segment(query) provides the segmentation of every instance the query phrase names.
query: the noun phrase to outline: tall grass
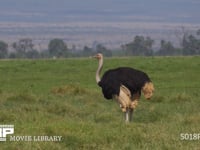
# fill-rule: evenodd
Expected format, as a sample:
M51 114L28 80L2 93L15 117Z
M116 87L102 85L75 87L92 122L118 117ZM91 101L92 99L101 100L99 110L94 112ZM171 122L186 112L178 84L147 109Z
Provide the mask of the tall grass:
M100 88L96 85L94 76L97 66L97 61L89 59L74 59L52 60L16 60L0 61L0 124L15 124L15 131L14 135L28 135L32 136L47 135L49 136L58 135L62 136L62 142L27 142L23 141L15 142L0 142L0 149L63 149L101 149L114 149L118 150L139 149L198 149L200 145L200 140L189 141L180 139L180 133L199 133L200 115L199 111L200 105L199 101L200 65L200 61L199 57L154 57L150 58L138 57L132 57L128 58L113 58L105 59L104 71L110 68L122 66L130 66L144 71L148 73L155 85L156 90L153 99L148 101L142 96L138 106L134 113L134 119L132 123L128 124L124 124L124 115L116 102L112 100L108 101L103 98Z

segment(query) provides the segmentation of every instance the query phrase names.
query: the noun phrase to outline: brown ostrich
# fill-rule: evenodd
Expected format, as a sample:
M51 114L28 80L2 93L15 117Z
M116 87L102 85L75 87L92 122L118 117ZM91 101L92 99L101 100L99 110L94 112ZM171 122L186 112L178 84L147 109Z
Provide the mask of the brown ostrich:
M142 91L146 99L150 99L152 96L154 91L154 87L153 84L147 74L141 71L132 68L126 67L120 67L115 69L111 69L105 72L101 79L100 75L103 65L103 56L100 52L94 56L93 57L97 59L99 62L98 68L96 72L96 81L97 83L102 89L103 94L106 99L115 99L119 102L121 109L125 114L125 121L128 122L132 119L133 110L135 109L138 103L138 101L141 95L141 91Z

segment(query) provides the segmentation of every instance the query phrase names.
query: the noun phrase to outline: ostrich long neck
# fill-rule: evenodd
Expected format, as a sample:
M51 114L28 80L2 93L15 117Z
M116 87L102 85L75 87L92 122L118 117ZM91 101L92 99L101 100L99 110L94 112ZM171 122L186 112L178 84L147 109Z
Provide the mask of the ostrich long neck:
M103 58L100 58L99 61L98 70L97 68L96 75L96 82L99 83L101 79L100 78L100 74L102 69L103 63Z

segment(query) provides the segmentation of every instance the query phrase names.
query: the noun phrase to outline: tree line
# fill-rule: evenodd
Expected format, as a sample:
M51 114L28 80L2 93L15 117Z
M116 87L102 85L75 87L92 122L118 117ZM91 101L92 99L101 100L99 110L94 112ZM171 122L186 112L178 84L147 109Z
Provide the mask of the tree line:
M180 47L175 47L171 41L161 40L159 49L157 51L153 50L153 46L155 42L152 38L148 36L147 37L136 35L132 41L126 44L121 45L120 50L111 50L107 48L102 44L98 44L93 48L86 46L81 50L76 50L74 45L70 50L64 40L58 38L50 40L47 50L38 51L35 47L33 43L32 39L28 38L20 39L19 41L12 43L12 51L9 51L9 47L7 43L3 41L0 41L0 59L5 58L30 58L34 59L41 58L56 58L79 57L83 57L90 56L96 53L102 53L108 57L115 55L130 56L172 56L181 55L185 56L190 55L200 55L200 29L194 34L196 35L184 33L181 39Z

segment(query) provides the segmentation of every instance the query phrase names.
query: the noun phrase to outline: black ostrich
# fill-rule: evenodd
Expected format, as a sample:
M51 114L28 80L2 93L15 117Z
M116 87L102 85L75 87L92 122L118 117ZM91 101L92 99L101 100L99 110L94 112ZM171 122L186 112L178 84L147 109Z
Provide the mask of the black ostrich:
M103 55L99 53L94 56L94 58L98 59L99 63L98 70L97 68L96 75L96 81L97 83L102 89L103 94L106 99L115 99L118 101L123 112L125 112L125 118L126 122L128 122L132 119L132 115L133 111L136 107L139 99L141 95L141 91L142 91L146 99L150 99L151 98L153 94L154 88L153 84L147 74L141 71L132 68L126 67L120 67L115 69L111 69L105 72L101 79L100 78L100 73L102 69L103 65Z

